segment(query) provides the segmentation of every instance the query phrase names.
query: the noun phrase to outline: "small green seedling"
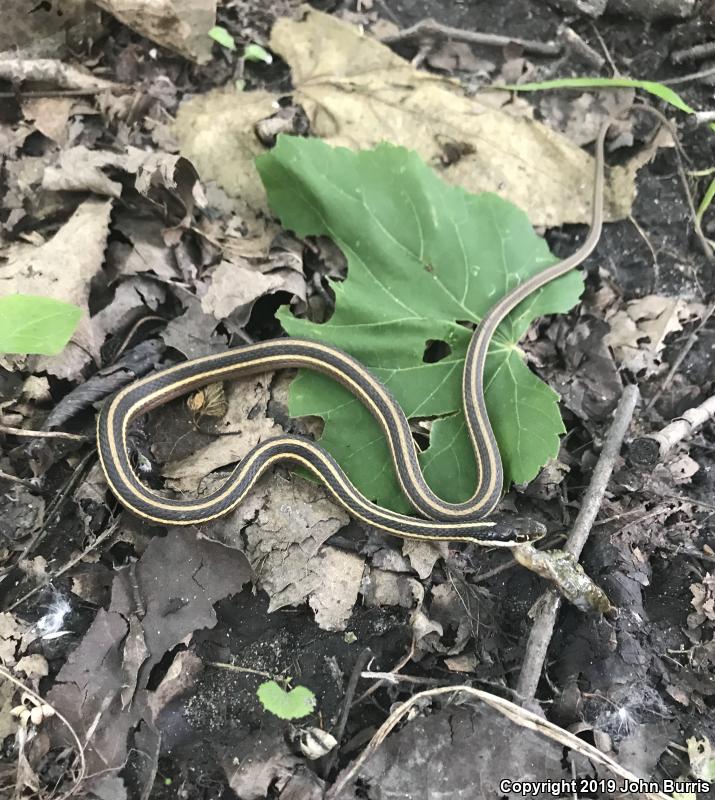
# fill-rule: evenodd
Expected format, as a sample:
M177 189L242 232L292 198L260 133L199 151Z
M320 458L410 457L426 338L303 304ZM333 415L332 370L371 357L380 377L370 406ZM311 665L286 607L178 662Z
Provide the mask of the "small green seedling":
M208 36L222 46L230 50L236 50L236 47L234 39L228 31L221 26L215 26L208 31Z
M56 355L63 349L76 329L83 311L75 305L41 296L17 294L0 298L0 353L26 355L31 354Z
M297 686L286 692L277 682L270 680L261 684L257 690L258 699L266 710L278 717L286 720L299 719L307 716L312 713L316 705L315 695L307 688L303 686Z
M267 64L271 64L273 61L273 55L270 53L261 46L255 43L251 43L244 49L244 61L260 61Z

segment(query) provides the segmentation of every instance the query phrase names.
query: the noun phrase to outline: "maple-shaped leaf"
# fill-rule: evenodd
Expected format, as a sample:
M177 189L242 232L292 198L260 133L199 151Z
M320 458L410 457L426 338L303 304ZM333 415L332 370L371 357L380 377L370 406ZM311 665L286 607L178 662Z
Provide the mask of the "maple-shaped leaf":
M330 237L348 258L347 280L333 283L336 311L323 325L293 317L286 308L278 316L288 334L337 345L359 359L391 390L409 418L432 419L429 445L420 457L428 484L445 500L459 502L471 496L476 480L475 463L462 410L461 381L465 353L475 325L499 299L520 283L556 262L543 239L535 234L524 212L492 193L474 195L444 182L413 152L386 143L366 152L330 147L318 140L281 136L275 149L256 160L272 208L284 225L301 236L322 235ZM493 338L485 372L486 401L503 460L506 481L528 482L548 459L556 456L563 427L558 408L558 396L526 367L517 343L533 320L541 315L567 311L577 302L583 288L582 277L574 271L531 295L503 322ZM292 383L288 408L293 416L316 415L326 422L320 442L333 454L358 488L368 497L395 510L408 511L410 507L399 488L384 435L372 416L346 389L322 375L303 371ZM424 360L429 344L444 341L448 355L432 364Z

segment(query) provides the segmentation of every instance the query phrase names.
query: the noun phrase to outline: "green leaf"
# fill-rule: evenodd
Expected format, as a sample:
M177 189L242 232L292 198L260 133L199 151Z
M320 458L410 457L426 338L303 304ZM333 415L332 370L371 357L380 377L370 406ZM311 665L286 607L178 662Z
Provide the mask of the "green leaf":
M349 259L347 280L332 284L337 304L331 320L321 325L294 318L286 309L278 315L289 334L332 343L352 353L389 387L409 417L434 418L429 448L420 455L431 488L448 501L468 499L475 485L475 464L462 413L461 376L471 330L462 323L477 323L498 299L517 284L555 262L544 241L535 234L525 214L494 194L473 195L443 182L414 152L384 143L371 151L354 152L343 148L330 148L319 140L280 137L276 148L256 160L272 207L284 224L301 236L323 234L333 239ZM505 465L507 480L529 481L548 458L557 455L562 428L557 395L526 368L517 343L533 319L544 314L567 311L577 302L583 287L582 278L574 271L525 300L500 327L494 337L486 367L486 401ZM380 504L402 511L410 509L399 488L384 435L368 411L341 386L320 375L302 372L291 386L289 408L292 416L317 415L326 421L321 442L334 455L359 489ZM429 341L445 341L452 352L434 364L422 359Z
M569 88L636 88L651 94L664 101L679 110L689 114L695 113L694 109L690 106L674 91L667 86L654 81L626 78L579 77L556 79L540 82L494 87L506 89L512 91L538 91Z
M75 330L82 314L81 309L73 305L47 297L18 294L0 298L0 353L56 355L64 348Z
M281 719L298 719L307 716L313 712L316 704L315 695L307 688L303 686L297 686L287 692L275 681L270 680L261 684L257 690L257 696L265 709Z
M228 31L221 26L215 26L208 31L208 36L222 46L231 50L235 50L236 47L234 39Z
M255 43L251 43L245 47L244 54L244 60L249 61L260 61L270 65L273 61L273 55L270 53L261 46Z
M712 203L712 202L715 197L715 179L713 179L708 186L700 203L696 212L696 219L700 224L704 215Z

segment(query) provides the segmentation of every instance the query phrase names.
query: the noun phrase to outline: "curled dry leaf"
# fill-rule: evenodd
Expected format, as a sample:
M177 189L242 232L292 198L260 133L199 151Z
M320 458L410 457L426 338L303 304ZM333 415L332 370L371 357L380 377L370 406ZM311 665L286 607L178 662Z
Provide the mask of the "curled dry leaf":
M644 372L646 377L657 373L661 366L661 353L665 345L665 339L671 333L682 330L682 323L701 317L704 309L701 303L689 303L682 299L653 295L649 295L640 299L630 302L624 310L619 310L608 318L611 329L605 338L606 343L613 348L616 358L621 365L637 373Z
M306 301L306 289L305 280L302 274L292 269L277 269L265 274L245 260L240 258L232 262L224 261L212 272L204 295L201 300L202 311L219 319L231 316L233 325L242 326L247 322L254 303L261 296L279 291L285 291Z

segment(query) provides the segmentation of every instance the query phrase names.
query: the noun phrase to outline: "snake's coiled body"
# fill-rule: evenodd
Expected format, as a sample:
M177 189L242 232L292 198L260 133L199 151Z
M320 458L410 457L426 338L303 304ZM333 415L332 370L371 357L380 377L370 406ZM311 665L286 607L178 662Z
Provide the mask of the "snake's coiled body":
M428 486L419 466L417 449L404 413L387 389L358 361L337 348L307 340L286 338L239 347L223 353L191 360L153 374L126 387L105 404L98 418L98 450L108 483L121 502L139 516L157 522L176 525L200 523L221 516L239 505L259 477L276 462L289 461L302 465L317 476L351 515L374 527L402 537L511 545L516 537L527 538L540 529L525 523L520 530L489 517L500 498L503 480L501 459L484 401L484 366L491 337L504 317L534 291L579 265L593 250L600 236L603 212L603 145L608 125L603 126L597 142L592 226L587 239L575 254L523 282L501 299L486 315L475 331L466 356L462 387L465 415L477 462L478 482L473 495L467 502L452 504L439 499ZM179 396L210 383L282 368L307 368L321 372L345 385L372 413L386 434L401 487L415 509L428 519L421 519L396 513L372 503L355 488L333 457L315 442L296 436L280 436L258 445L247 454L222 487L200 499L168 499L141 483L132 468L127 443L128 426L139 416Z

